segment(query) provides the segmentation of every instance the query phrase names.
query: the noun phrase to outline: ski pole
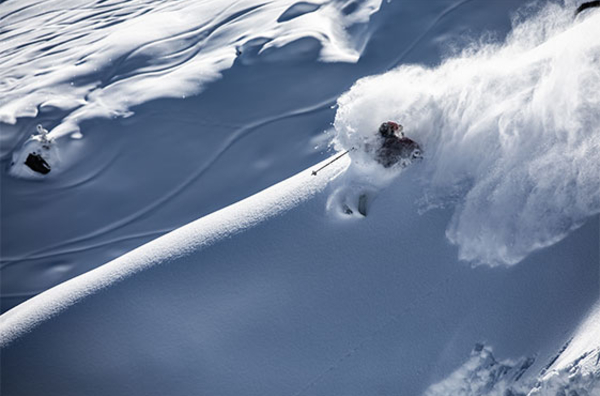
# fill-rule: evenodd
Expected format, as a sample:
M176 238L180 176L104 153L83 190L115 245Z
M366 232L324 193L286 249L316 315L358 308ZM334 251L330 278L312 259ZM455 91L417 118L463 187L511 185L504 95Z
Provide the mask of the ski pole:
M341 158L345 155L354 150L354 147L350 149L341 154L320 168L312 171L312 175L316 177L317 173L324 169L326 167L330 165L334 162Z

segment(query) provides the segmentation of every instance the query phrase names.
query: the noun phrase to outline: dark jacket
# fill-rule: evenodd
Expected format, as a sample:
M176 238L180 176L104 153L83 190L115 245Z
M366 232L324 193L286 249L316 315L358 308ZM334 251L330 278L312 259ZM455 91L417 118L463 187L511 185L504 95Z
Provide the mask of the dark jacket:
M383 166L387 168L392 166L399 162L402 159L407 159L412 160L416 158L415 153L420 153L420 147L416 142L406 137L399 137L395 135L383 137L383 143L377 153L377 159Z

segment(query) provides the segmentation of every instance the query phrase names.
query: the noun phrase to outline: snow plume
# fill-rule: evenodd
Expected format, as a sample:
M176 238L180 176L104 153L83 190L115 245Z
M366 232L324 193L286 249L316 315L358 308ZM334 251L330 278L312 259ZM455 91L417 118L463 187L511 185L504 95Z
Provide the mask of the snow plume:
M359 148L351 154L355 167L373 167L372 160L363 148L377 143L375 133L381 121L396 120L402 123L406 134L420 143L424 150L425 160L418 166L423 188L423 210L444 206L454 207L454 215L447 229L447 238L458 246L460 259L490 265L515 264L533 251L556 243L600 209L600 11L593 9L574 17L575 4L560 5L551 3L534 10L530 7L514 18L512 32L503 43L477 42L433 68L405 64L385 74L360 80L339 99L335 125L337 132L335 143L339 149Z

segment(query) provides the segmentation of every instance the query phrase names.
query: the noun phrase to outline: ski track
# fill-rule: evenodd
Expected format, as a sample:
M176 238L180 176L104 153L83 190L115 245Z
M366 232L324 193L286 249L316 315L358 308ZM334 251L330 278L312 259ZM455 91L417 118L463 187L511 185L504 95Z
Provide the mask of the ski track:
M49 258L75 251L80 252L94 248L94 245L75 249L57 252L51 251L92 239L122 228L128 225L142 217L153 212L183 192L198 179L208 172L219 159L235 144L248 137L257 131L262 127L272 123L292 118L317 112L327 108L328 104L333 102L327 101L313 106L293 110L281 115L266 118L239 129L226 140L224 144L209 160L205 165L192 174L179 185L160 198L156 200L151 204L116 223L111 224L94 232L81 237L75 238L53 246L35 251L28 255L16 258L11 258L3 259L2 262L6 264L0 268L4 268L8 264L12 265L23 261L41 258ZM53 252L49 254L42 254L47 252Z
M141 45L123 46L127 51L117 51L108 64L98 63L98 57L105 54L74 49L70 44L75 43L80 47L111 44L113 32L120 33L121 23L128 30L132 22L147 14L159 15L163 12L181 13L187 3L175 4L167 2L150 1L136 4L113 2L70 9L59 3L59 10L43 10L32 14L46 32L28 28L30 14L40 3L53 8L54 2L41 2L17 8L0 17L5 27L2 31L5 40L22 40L21 36L34 36L31 40L9 47L0 78L0 89L15 94L31 95L32 102L38 100L36 91L24 84L31 58L35 56L39 65L31 84L38 90L53 90L52 84L69 83L77 89L87 89L81 103L69 104L65 110L53 110L51 117L40 112L42 103L21 115L17 109L14 117L50 117L51 137L60 138L66 134L59 128L66 128L74 117L79 123L89 118L84 112L96 93L103 93L138 80L179 70L205 56L212 56L214 37L226 29L225 36L235 34L235 24L246 23L247 17L268 6L267 14L281 13L277 8L286 5L285 1L256 3L236 1L216 9L215 17L187 26L175 33L167 32L157 39L143 39ZM62 248L85 242L122 228L155 211L178 196L197 180L212 169L213 164L224 156L237 140L253 133L262 126L291 117L313 113L334 102L336 98L332 97L309 108L294 109L283 115L279 114L240 128L224 142L205 164L187 177L176 187L142 208L124 218L88 233L43 248L30 251L25 255L0 258L3 267L38 257L48 258L68 252ZM257 32L245 31L243 35L226 44L230 46L240 46L254 37L273 36L274 28L282 29L283 35L289 34L287 40L295 40L294 35L301 37L303 28L287 33L285 26L295 26L296 22L291 18L284 24L258 26ZM140 66L136 58L140 53L142 58L153 49L164 47L175 48L167 54L169 60L157 64L145 63ZM83 65L83 71L74 69L73 75L64 76L50 63L62 57L71 58L75 66ZM103 173L104 169L61 188L65 190L87 184ZM28 138L28 134L21 132L21 137L7 141L12 147L8 155L17 151ZM322 46L341 44L327 41L335 38L324 35ZM79 93L67 91L66 100L72 100ZM164 97L178 96L166 88ZM57 111L63 114L57 126L55 120ZM215 78L200 81L198 89ZM365 4L368 13L369 5L378 4L377 0ZM98 65L94 72L88 70L91 66ZM234 64L221 68L219 72L228 69ZM7 102L0 102L0 111ZM276 35L268 41L282 38ZM85 251L85 247L70 251ZM325 3L334 8L338 5ZM305 27L311 31L310 23ZM364 16L365 10L358 10ZM210 51L202 56L204 50Z
M123 228L146 216L153 214L162 207L189 190L191 186L207 174L215 170L218 161L225 157L237 143L242 142L247 138L259 135L265 131L263 127L280 121L311 114L325 110L335 104L336 98L328 98L315 104L293 109L281 114L261 118L248 125L232 124L221 124L230 126L233 132L220 142L218 148L206 161L172 189L135 212L117 221L84 235L29 253L20 257L10 257L0 259L0 269L31 260L49 259L68 254L83 252L129 240L152 238L167 233L173 229L152 230L136 234L130 234L102 241L94 241L94 239ZM303 396L325 382L332 374L341 370L351 362L355 362L360 354L377 340L384 336L385 332L395 327L404 316L416 311L417 313L425 307L432 305L431 298L441 289L450 289L457 283L460 272L453 272L451 275L447 275L423 291L411 294L406 305L399 301L403 306L399 311L395 311L395 306L391 305L385 310L373 315L370 322L363 322L370 324L369 329L363 337L357 337L353 343L348 343L349 347L342 353L338 352L325 361L321 361L323 368L307 382L296 391L288 393L295 396ZM101 275L95 282L89 282L89 290L81 287L84 283L80 277L61 289L57 287L44 297L36 300L22 310L35 305L37 301L47 298L46 307L41 304L45 310L51 305L58 302L59 306L49 307L57 312L51 312L45 319L40 319L39 312L32 316L34 321L32 328L39 324L36 320L41 321L52 317L80 301L76 293L71 296L56 297L61 290L67 290L71 287L76 291L91 295L97 292L99 288L111 286L115 283L130 276L135 277L136 271L142 271L155 264L147 263L134 270L131 268L123 270L113 268L109 265L97 270L96 274L103 274L112 269L117 275L102 283ZM126 70L121 74L110 74L115 70L119 70L120 66L126 64L130 57L135 57L135 52L150 45L176 38L168 37L161 41L153 42L135 49L124 55L115 63L114 69L102 75L109 78L100 88L105 88L113 86L139 76L145 76L163 72L166 68L150 69L134 73ZM384 71L389 70L400 65L406 58L435 28L446 17L474 0L463 0L451 5L441 12L416 39L412 41ZM78 180L62 186L58 186L49 191L67 191L91 182L110 168L110 164L123 153L117 152L112 159L106 162L96 171ZM189 249L205 249L217 241L230 237L241 230L235 228L240 225L234 221L233 231L226 228L219 230L209 229L213 233L195 247ZM212 31L189 47L171 55L177 58L181 55L183 59L164 67L183 65L199 53L191 54L185 52L197 45L201 46L203 40L207 40L218 28ZM133 7L123 10L118 8L119 4L109 3L98 8L106 8L115 14L139 16L151 11L143 10L136 14L138 10ZM75 16L58 12L54 13L49 20L56 20L66 23L74 23L87 22L89 16L78 20L70 20ZM7 298L24 298L33 296L41 292L16 292L2 295ZM239 11L240 15L230 15L231 21L222 23L228 23L261 7L259 5ZM571 338L545 368L547 369L557 361L569 346ZM149 260L170 262L177 259L177 254L167 257L158 259L150 254L144 259ZM72 36L52 47L58 51L53 51L48 55L56 55L62 50L58 47L67 43L71 40L77 39L77 36ZM213 23L212 21L189 32L183 32L178 35L180 37L201 31ZM34 7L33 3L0 18L2 22L11 15ZM249 220L250 225L246 224L242 225L241 229L245 227L254 228L257 220ZM597 366L600 361L600 354L594 357ZM91 279L94 274L85 274L84 279ZM116 260L126 262L128 255ZM585 352L578 360L586 358L589 352ZM236 1L227 8L230 9L241 1ZM188 250L184 249L179 254L189 254ZM80 106L73 109L73 113L84 107ZM350 304L352 309L357 309L357 304ZM228 14L225 9L218 17ZM130 256L141 255L139 251L134 253ZM98 18L102 18L103 13L97 13ZM48 295L53 296L56 300L48 299ZM398 352L406 357L406 351ZM162 7L168 8L168 3L164 3ZM122 12L131 12L131 14L119 14ZM53 14L49 11L41 15ZM304 173L308 173L312 169L308 168ZM259 221L267 221L268 216ZM189 122L198 122L191 118ZM167 250L172 247L167 243ZM162 8L158 5L154 10ZM298 199L293 196L290 200ZM11 318L10 314L4 318ZM122 23L117 21L109 23ZM86 61L85 57L80 61ZM86 94L85 100L89 99ZM184 319L181 323L186 324Z
M95 244L87 245L61 251L55 252L45 255L38 255L25 258L19 258L7 259L0 267L2 269L16 264L20 262L42 259L48 259L73 253L83 252L128 240L132 240L151 237L158 237L175 229L174 227L161 230L155 230L143 233L126 235L121 237L111 239L106 241L102 241Z
M453 4L439 14L431 24L401 53L397 59L396 59L388 66L386 72L397 67L402 63L405 58L426 36L433 31L437 24L441 22L445 17L451 14L466 4L477 0L462 0L457 3Z
M262 127L272 123L316 112L330 108L336 104L337 96L333 96L312 106L292 110L282 115L278 115L261 119L250 125L239 129L227 139L225 143L205 165L186 179L171 191L151 204L116 223L111 224L92 233L32 252L26 256L4 258L0 259L1 268L21 262L36 259L45 259L74 252L80 252L92 249L97 245L91 245L73 249L54 252L52 251L92 239L122 228L132 223L145 215L150 214L182 193L197 180L212 168L215 163L238 141L251 135ZM398 66L407 55L446 17L461 7L475 0L461 0L460 2L453 4L439 14L431 24L393 61L380 71L385 72ZM204 41L222 25L226 24L261 6L249 7L227 18L221 23L214 23L217 25L200 41ZM173 37L169 37L159 41L171 40L181 36L200 32L208 23L178 34ZM148 45L153 45L157 42L150 42L139 48L136 48L122 57L120 61L113 68L117 70L119 65L132 54ZM82 185L92 180L103 172L98 172L80 182L74 183L72 187ZM221 17L239 1L236 1L217 16ZM122 80L117 80L101 87L105 88ZM199 49L187 59L193 58L201 50ZM103 170L111 166L109 161ZM135 236L131 236L125 239L135 239ZM66 186L65 190L72 186ZM153 234L159 234L155 230ZM80 61L86 60L83 57Z

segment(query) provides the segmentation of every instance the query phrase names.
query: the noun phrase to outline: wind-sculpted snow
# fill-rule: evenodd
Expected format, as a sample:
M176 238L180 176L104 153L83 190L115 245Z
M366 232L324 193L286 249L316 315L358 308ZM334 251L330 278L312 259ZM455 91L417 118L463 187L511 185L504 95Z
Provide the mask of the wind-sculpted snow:
M34 142L52 144L68 167L33 181L7 177L8 155L2 160L2 304L7 310L0 317L2 395L171 396L200 394L229 396L314 395L419 395L461 368L476 341L493 347L497 361L510 370L520 357L536 357L521 378L542 372L563 381L569 365L599 337L586 331L561 350L598 298L599 224L597 215L562 240L524 259L523 265L495 268L459 264L456 247L448 243L445 230L456 209L447 203L465 203L468 183L455 193L440 181L441 163L452 165L442 134L417 133L401 120L432 157L402 173L386 172L356 152L339 160L312 177L311 170L319 168L328 137L322 133L333 119L335 99L359 78L407 61L429 64L438 60L438 49L466 30L496 29L500 37L508 31L508 15L522 0L487 1L443 0L384 2L365 31L350 39L360 52L362 38L369 41L358 63L319 62L329 45L306 35L279 48L269 47L268 37L249 35L230 45L228 32L252 19L251 32L265 32L271 26L308 28L311 20L332 10L343 17L336 20L339 33L369 8L370 1L282 2L276 13L268 2L236 19L226 20L249 6L247 2L100 3L93 7L111 9L115 30L134 22L139 17L118 15L148 7L141 20L156 14L157 29L146 36L161 35L162 11L213 4L216 15L198 17L220 26L208 36L214 48L231 48L236 58L220 80L206 84L192 76L201 94L181 100L153 100L128 109L136 114L126 119L90 119L81 124L81 133L49 143L41 136ZM40 107L36 118L18 118L16 125L1 124L3 149L18 150L22 141L10 137L35 131L35 124L58 129L79 108ZM25 6L21 13L43 13L60 19L80 7L77 2L44 3L46 11L27 3L3 2L0 11ZM135 63L121 62L122 86L158 75L134 55ZM377 125L388 106L369 92L373 112L357 115ZM364 191L368 193L367 216L326 211L345 203L356 210ZM465 165L471 173L461 179L449 165L447 175L472 184L484 176ZM420 207L443 206L419 213L420 179L431 198ZM94 56L100 58L125 44L116 38ZM35 91L42 93L64 84L60 80ZM36 55L40 65L54 49L50 48ZM93 19L70 20L85 35L82 23ZM359 22L346 31L353 34L365 27ZM149 57L167 67L169 57ZM195 19L181 10L180 20ZM79 34L62 35L75 43ZM596 364L593 352L584 361ZM2 28L11 17L3 12ZM74 50L65 42L63 55ZM594 16L589 9L579 20ZM438 175L433 184L425 176Z
M557 242L600 210L600 12L592 10L574 18L574 3L563 7L553 3L533 12L528 8L515 18L513 30L503 44L490 43L482 39L461 52L450 56L436 68L406 65L384 74L359 80L351 90L340 98L335 124L338 131L336 143L339 148L358 148L351 154L356 167L375 173L372 157L365 148L377 144L375 131L382 120L397 120L404 125L406 134L423 145L425 160L419 165L423 190L421 205L424 210L444 206L454 206L454 214L447 228L447 237L458 246L460 259L493 265L517 263L531 252Z
M322 131L328 129L335 115L334 103L357 79L387 70L401 62L411 61L428 64L439 61L439 49L466 30L476 32L491 29L503 37L511 26L507 16L521 5L521 0L497 1L434 0L425 2L382 1L380 9L363 22L379 3L368 1L302 2L270 2L226 23L226 16L251 4L247 2L168 2L155 4L135 2L82 5L77 2L43 3L44 9L30 6L15 14L15 7L27 7L27 2L3 2L0 6L1 27L15 26L18 17L23 28L32 26L38 12L55 19L23 34L21 43L32 55L21 59L23 67L16 67L12 58L0 64L0 73L31 73L14 82L15 91L5 88L12 101L4 103L5 108L21 103L19 98L33 98L60 92L55 98L66 98L86 81L109 81L109 85L95 88L95 94L112 91L117 102L102 100L104 110L127 98L115 94L140 84L133 100L142 100L146 93L171 90L174 86L161 80L147 91L142 82L184 72L189 66L210 58L208 49L231 48L225 55L235 57L232 67L221 71L223 77L210 83L201 83L199 95L152 100L128 109L132 117L77 119L81 133L56 138L44 156L52 170L47 176L36 173L23 164L31 152L39 149L39 140L27 139L39 124L52 131L50 140L74 112L91 110L88 104L62 110L55 106L40 106L35 117L20 117L14 126L0 122L2 233L0 258L2 291L1 310L5 310L46 289L107 262L179 226L249 196L288 177L327 157L328 138ZM135 35L138 17L134 10L146 8L141 20L169 9L187 21L196 18L184 11L197 10L204 5L215 4L210 21L216 30L197 46L199 52L174 70L169 69L171 43L191 46L209 27L191 30L188 43L186 34L159 41L155 36L168 34L161 27L178 30L181 26L161 19L144 35ZM318 61L337 35L327 35L325 48L309 35L278 48L272 44L282 37L311 32L313 22L329 16L332 28L363 54L356 63ZM79 79L63 81L71 71L87 68L94 61L106 60L104 66ZM157 50L153 56L112 57L117 52L136 45L135 40L147 43L134 54ZM26 35L40 34L52 27L63 29L43 42L26 42ZM77 55L104 41L108 44L89 56L88 62L75 67ZM0 32L0 45L18 42L14 32ZM85 17L83 7L96 7L100 15ZM81 13L81 19L59 24L56 20ZM96 44L82 45L88 35L101 38ZM166 74L148 71L156 62ZM275 27L273 40L266 34L270 23ZM330 25L315 22L317 30L323 32ZM32 70L39 67L49 72L33 75ZM232 42L238 28L247 30ZM98 30L86 24L110 25ZM18 58L18 47L6 49ZM64 40L56 49L48 44ZM110 30L112 39L102 36ZM184 86L192 90L195 82ZM202 14L197 20L210 18Z
M10 1L0 6L0 122L15 125L17 119L54 111L62 116L48 127L53 138L71 134L79 137L79 123L95 117L126 117L131 115L131 107L160 97L183 97L199 92L207 82L213 81L240 56L242 62L271 61L291 61L312 53L325 62L357 62L369 34L361 28L380 7L381 0L359 1L349 13L342 2L334 0L319 1L312 9L307 9L308 3L289 0L254 1L187 0L172 2L149 0L141 2L99 1L85 4L71 1L46 0L42 1Z
M48 288L109 261L173 229L271 186L324 158L327 143L322 132L329 126L335 112L329 106L359 76L371 74L392 61L396 53L358 64L357 60L381 22L373 22L381 1L359 1L352 10L340 1L299 2L291 1L113 1L0 1L0 166L2 213L1 261L1 312ZM24 165L30 153L42 150L39 139L28 139L39 124L50 131L50 149L41 151L52 172L42 175ZM440 10L433 6L426 19L434 19ZM375 40L375 47L388 46L385 39ZM385 2L393 19L398 11Z
M490 347L479 345L473 350L469 359L449 376L443 380L430 386L423 396L443 396L447 395L462 396L545 396L584 395L595 396L600 395L600 305L597 305L582 323L571 340L550 362L540 373L532 373L531 367L535 358L523 358L517 361L496 361Z

